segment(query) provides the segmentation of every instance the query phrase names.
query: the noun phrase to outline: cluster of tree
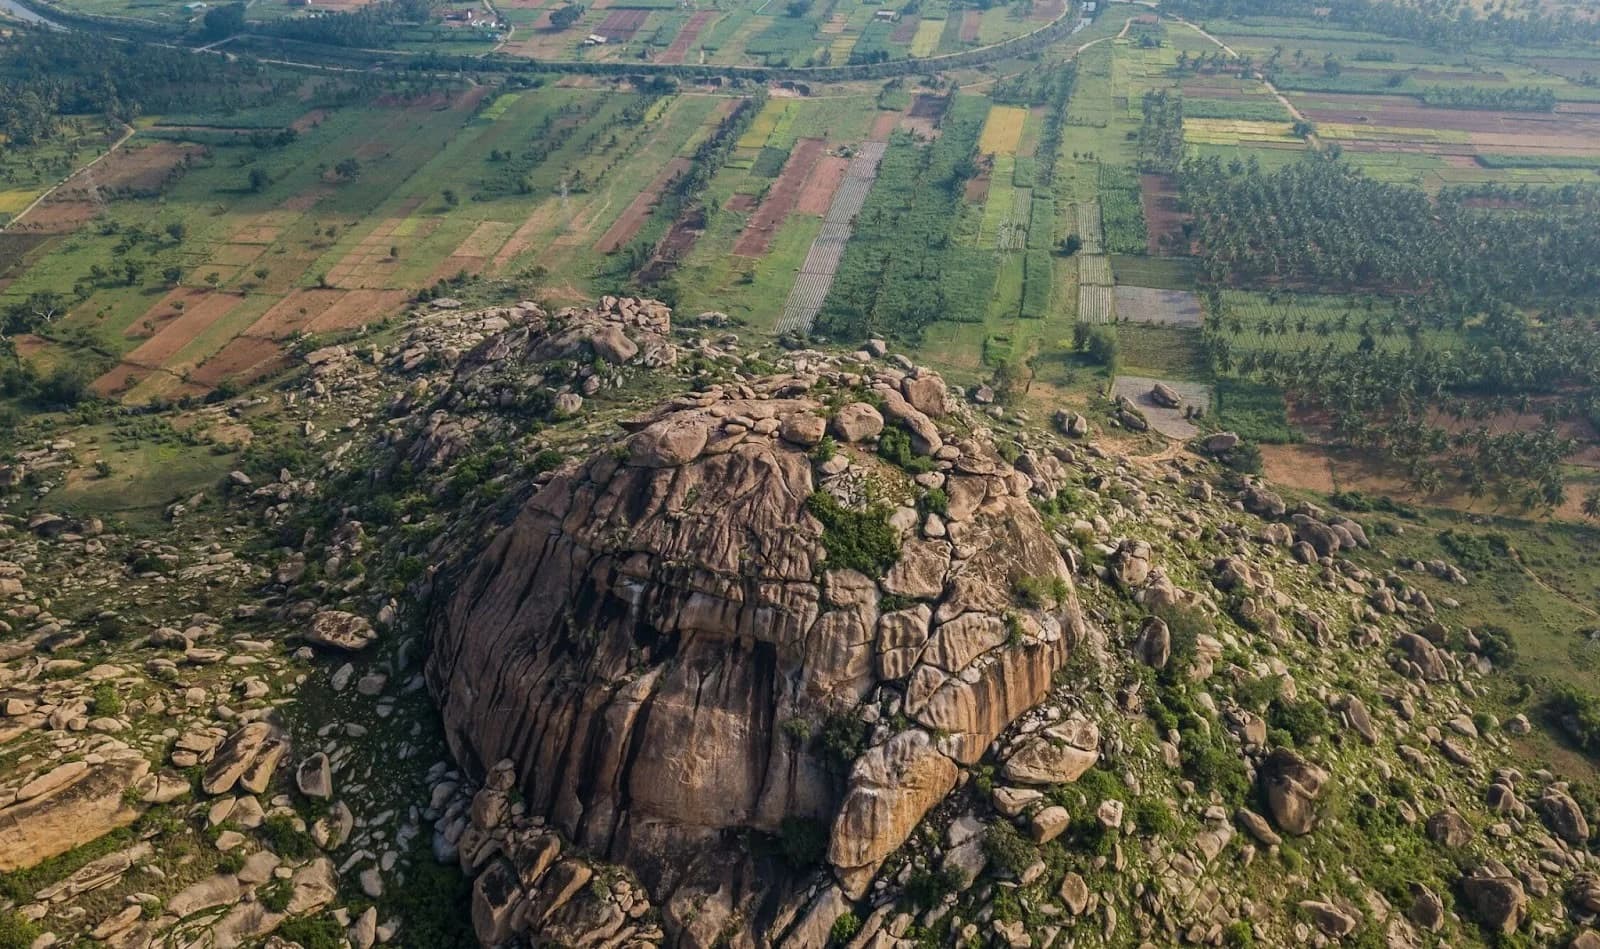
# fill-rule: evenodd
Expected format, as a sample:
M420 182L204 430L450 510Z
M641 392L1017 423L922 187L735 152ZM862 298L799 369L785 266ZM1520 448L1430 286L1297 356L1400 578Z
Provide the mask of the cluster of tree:
M913 339L925 325L940 319L971 318L953 299L967 271L952 264L962 249L954 246L951 237L967 180L977 173L974 156L988 106L981 98L953 95L936 140L924 148L903 131L893 136L841 260L832 288L817 319L818 330L836 338L861 338L871 332L889 333ZM987 286L993 288L993 269L989 269Z
M1251 68L1252 62L1249 56L1237 57L1231 56L1221 50L1216 50L1191 54L1189 50L1181 50L1172 71L1180 75L1187 72L1210 74L1221 72L1236 73L1246 72Z
M1309 155L1304 161L1267 174L1250 162L1193 161L1182 166L1180 179L1205 271L1211 281L1347 291L1360 285L1392 293L1384 306L1372 298L1337 315L1243 319L1215 285L1206 291L1208 318L1203 337L1213 369L1292 391L1299 402L1326 414L1338 441L1394 463L1422 491L1456 487L1476 497L1489 492L1528 506L1560 504L1565 494L1563 464L1576 448L1569 422L1600 417L1600 187L1581 185L1547 188L1495 185L1447 188L1431 200L1420 190L1373 181L1336 158ZM1300 344L1272 339L1294 332ZM1268 305L1283 291L1268 289Z
M1397 3L1386 0L1162 0L1162 10L1193 18L1267 16L1294 16L1321 19L1352 29L1400 37L1435 46L1461 48L1480 43L1494 43L1514 46L1550 46L1600 38L1600 22L1566 10L1547 12L1536 5L1527 7L1523 15L1508 15L1503 9L1482 16L1463 0L1420 0L1410 3Z
M639 79L699 80L712 78L761 84L774 80L837 81L878 80L907 75L926 75L932 71L976 67L1015 58L1023 58L1069 37L1077 20L1069 11L1037 30L988 46L929 57L891 59L871 64L780 67L648 63L614 60L588 61L533 59L506 53L479 55L430 53L403 56L401 68L417 74L469 73L526 76L548 73L613 76ZM319 60L355 68L382 66L394 69L395 53L346 45L319 53ZM229 45L232 50L245 49L267 58L289 54L289 50L264 29L249 33ZM318 42L307 35L283 38Z
M1375 181L1336 157L1316 155L1268 174L1252 162L1222 162L1215 158L1186 162L1179 171L1184 200L1194 219L1185 227L1204 249L1205 272L1213 281L1292 281L1343 288L1379 286L1413 291L1443 286L1476 305L1499 298L1544 301L1584 298L1600 292L1600 189L1579 186L1540 194L1540 205L1512 214L1457 199L1460 192L1445 191L1436 203L1419 189Z
M765 102L764 95L744 99L719 123L715 131L698 146L687 168L669 180L651 214L653 226L645 228L645 233L616 252L608 269L617 274L631 273L643 285L654 289L665 302L672 303L672 288L665 280L675 261L663 260L661 244L672 223L685 216L703 215L702 196L713 175L721 168L739 139L749 127Z
M549 16L551 28L558 31L568 29L580 19L584 11L583 7L574 3L568 3L552 11Z
M61 116L104 115L125 123L146 112L176 112L238 108L289 93L293 85L286 79L267 82L259 63L196 55L186 50L137 44L108 43L89 34L61 31L20 32L0 48L0 130L13 145L27 145L56 137Z
M1534 395L1584 379L1592 386L1600 361L1600 342L1591 330L1586 354L1555 359L1547 346L1512 351L1483 339L1456 352L1420 346L1391 349L1365 346L1353 352L1332 342L1293 349L1251 348L1252 340L1229 333L1226 305L1219 296L1210 302L1224 318L1208 322L1203 337L1215 371L1264 382L1293 393L1298 403L1327 415L1335 442L1397 465L1414 487L1427 493L1454 486L1477 498L1489 493L1530 507L1561 502L1565 493L1564 462L1578 444L1561 433L1561 423L1580 407L1554 396L1533 428L1489 424L1502 412L1533 405Z
M1159 173L1172 173L1184 158L1183 117L1183 97L1164 89L1145 93L1142 102L1142 120L1137 139L1139 169L1144 172Z
M379 0L353 11L326 13L308 17L285 17L255 25L255 31L287 40L337 46L373 49L391 45L399 40L404 25L428 22L432 18L434 3L430 0Z
M1557 104L1556 94L1549 88L1532 86L1510 87L1455 86L1430 86L1418 93L1420 99L1427 105L1445 108L1472 110L1500 110L1542 112L1553 112Z

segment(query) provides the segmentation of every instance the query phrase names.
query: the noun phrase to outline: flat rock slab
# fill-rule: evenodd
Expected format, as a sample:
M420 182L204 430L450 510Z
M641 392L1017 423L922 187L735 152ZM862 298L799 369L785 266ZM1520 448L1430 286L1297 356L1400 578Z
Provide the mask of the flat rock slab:
M1143 412L1152 429L1173 439L1186 440L1196 437L1199 433L1197 426L1184 416L1185 407L1192 406L1209 414L1212 404L1212 388L1199 383L1125 375L1118 375L1113 386L1113 396L1124 396L1131 401ZM1150 394L1156 383L1163 383L1177 392L1183 400L1183 405L1177 408L1167 408L1156 403Z

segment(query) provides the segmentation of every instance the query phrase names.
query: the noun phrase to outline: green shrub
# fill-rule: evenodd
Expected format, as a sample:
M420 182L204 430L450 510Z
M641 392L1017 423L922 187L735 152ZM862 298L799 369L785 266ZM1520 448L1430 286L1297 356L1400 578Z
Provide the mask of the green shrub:
M813 448L810 454L811 458L820 463L826 462L835 456L839 450L834 437L825 434Z
M260 889L257 894L257 898L268 911L275 913L281 913L285 911L291 902L294 891L292 884L287 880L278 880Z
M870 577L881 577L899 558L899 534L889 522L889 511L883 504L874 504L865 511L851 511L826 491L816 491L807 499L806 508L824 527L822 542L827 554L828 567L854 569Z
M277 929L276 935L287 942L296 943L306 949L342 949L346 945L344 929L331 917L320 916L291 919Z
M847 768L865 749L868 729L865 723L848 714L832 714L827 718L819 735L819 740L824 757L843 768Z
M845 944L861 930L862 922L854 912L847 911L836 919L830 930L830 941L834 944Z
M92 700L93 710L96 716L107 717L115 717L121 714L124 709L123 701L115 686L108 682L97 685L92 694Z
M944 517L948 512L949 500L948 495L942 488L934 488L927 491L920 500L919 505L924 514L933 513Z
M1067 600L1071 593L1071 588L1067 581L1059 576L1024 576L1017 579L1014 585L1015 592L1022 605L1037 609L1058 608Z
M308 834L296 828L294 816L287 814L275 814L266 818L261 827L262 834L269 848L281 856L291 859L308 859L317 853L317 848Z
M911 474L921 474L932 470L934 464L930 458L916 454L913 450L909 433L897 426L889 426L884 429L879 437L878 453L881 457Z
M1246 920L1237 920L1225 926L1222 934L1223 944L1231 949L1253 949L1256 943L1251 924Z
M38 927L19 913L13 912L2 912L0 916L0 949L28 949L41 934Z
M1018 878L1038 860L1038 849L1023 837L1009 821L1001 820L989 825L982 842L982 847L991 864L1007 876Z
M1510 630L1497 624L1487 624L1476 629L1475 634L1480 644L1480 653L1491 661L1496 668L1501 670L1508 669L1515 665L1517 654L1516 640Z
M797 870L808 870L823 864L828 844L828 828L819 820L812 818L789 817L782 821L779 842L784 859Z
M947 895L955 891L959 882L951 873L923 868L918 868L913 871L905 886L906 897L915 906L926 909L939 905Z
M1568 685L1559 685L1546 701L1545 709L1561 731L1582 749L1592 755L1600 755L1600 697Z
M1481 534L1459 532L1453 529L1447 529L1438 535L1439 544L1465 568L1480 571L1488 570L1510 555L1509 539L1503 534L1496 532Z
M1297 746L1306 744L1315 738L1328 735L1331 731L1331 722L1326 710L1321 703L1312 699L1292 703L1280 697L1273 700L1268 707L1267 721L1270 728L1285 731Z
M1191 729L1184 732L1180 753L1184 771L1202 793L1216 792L1227 802L1237 805L1243 802L1250 786L1244 764L1238 754L1221 742L1216 736L1221 727L1214 724L1210 734L1200 729Z
M1160 799L1153 797L1142 797L1132 806L1132 817L1135 824L1143 834L1171 840L1177 830L1177 822L1168 806Z

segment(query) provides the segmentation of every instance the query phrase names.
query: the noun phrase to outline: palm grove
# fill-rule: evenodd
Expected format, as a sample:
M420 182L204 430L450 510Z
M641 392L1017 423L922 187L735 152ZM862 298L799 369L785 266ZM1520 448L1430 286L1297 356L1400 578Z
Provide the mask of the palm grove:
M1568 434L1575 419L1600 426L1600 332L1596 325L1600 270L1600 189L1593 186L1447 188L1432 199L1421 190L1374 181L1334 155L1312 153L1303 161L1267 174L1250 162L1188 161L1180 169L1181 192L1194 219L1185 227L1202 254L1210 316L1204 338L1215 372L1285 387L1298 401L1326 414L1335 437L1345 445L1377 454L1400 467L1414 486L1427 492L1458 488L1476 497L1490 492L1528 507L1559 504L1566 495L1563 463L1579 446ZM1342 313L1315 318L1244 319L1225 287L1267 287L1271 297L1324 289L1357 294Z

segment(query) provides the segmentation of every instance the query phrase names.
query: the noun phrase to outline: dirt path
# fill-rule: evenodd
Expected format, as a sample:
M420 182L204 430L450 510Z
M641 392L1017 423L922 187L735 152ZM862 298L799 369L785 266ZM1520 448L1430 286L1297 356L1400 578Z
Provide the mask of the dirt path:
M1252 69L1251 76L1262 83L1264 87L1289 113L1296 122L1306 122L1305 117L1295 105L1271 82L1260 71ZM1242 58L1233 48L1199 26L1175 15L1165 14L1166 17L1189 28L1215 45L1231 58L1236 59ZM1314 131L1306 136L1306 142L1319 151L1324 147Z
M1563 599L1576 609L1592 618L1600 619L1600 614L1564 592L1549 585L1546 581L1530 568L1523 563L1519 557L1516 562L1518 566L1528 579L1545 591Z
M8 230L22 219L74 177L98 164L123 146L137 131L131 126L124 126L124 133L107 150L84 165L74 170L36 198L9 221L0 231Z

